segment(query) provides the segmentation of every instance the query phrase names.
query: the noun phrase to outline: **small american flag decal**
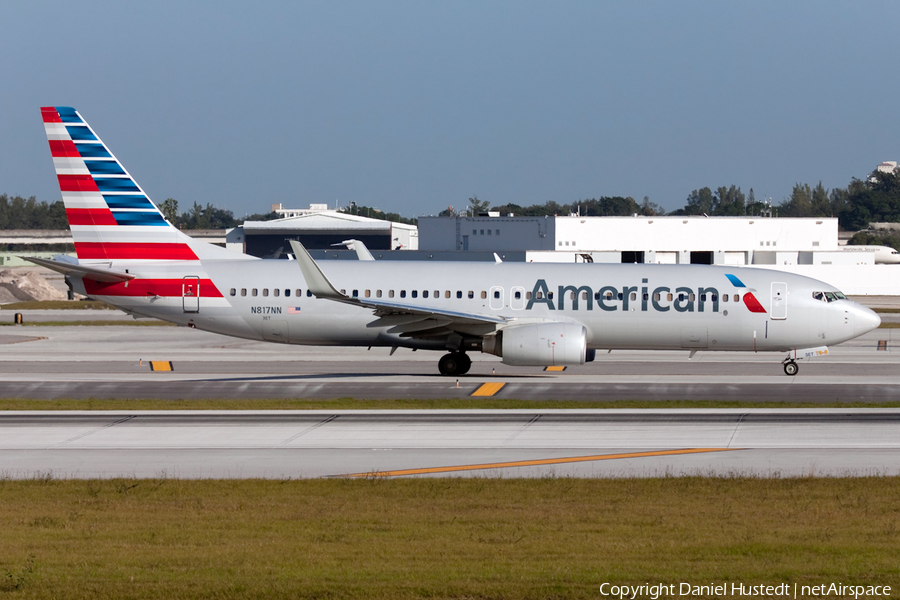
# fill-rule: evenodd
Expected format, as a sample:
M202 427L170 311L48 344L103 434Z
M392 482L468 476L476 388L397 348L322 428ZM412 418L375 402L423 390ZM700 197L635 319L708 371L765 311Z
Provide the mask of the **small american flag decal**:
M300 314L301 312L301 308L299 307L288 307L287 310L287 314Z

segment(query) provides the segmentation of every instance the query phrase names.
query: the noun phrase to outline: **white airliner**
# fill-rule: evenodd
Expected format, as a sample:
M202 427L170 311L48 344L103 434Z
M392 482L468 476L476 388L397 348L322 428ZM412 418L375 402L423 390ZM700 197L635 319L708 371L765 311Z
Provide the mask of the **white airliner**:
M171 225L74 108L48 107L41 110L78 258L74 263L31 259L64 274L74 290L108 302L127 312L231 336L291 344L398 347L444 351L438 367L443 375L464 375L472 365L468 353L479 351L500 356L505 364L523 366L578 365L593 360L596 350L618 349L771 352L787 353L782 365L789 376L798 372L796 359L827 354L827 346L855 338L879 326L881 320L873 311L849 300L834 287L814 279L768 270L700 265L568 264L376 261L314 261L299 243L291 241L296 260L263 260L192 239Z
M851 252L874 253L874 264L900 264L900 254L895 248L884 246L862 245L846 245L839 248L845 252Z

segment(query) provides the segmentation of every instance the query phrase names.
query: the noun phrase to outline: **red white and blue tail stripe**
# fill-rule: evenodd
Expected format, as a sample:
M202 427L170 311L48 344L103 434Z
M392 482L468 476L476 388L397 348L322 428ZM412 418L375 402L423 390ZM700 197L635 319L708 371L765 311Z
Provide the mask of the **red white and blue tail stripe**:
M68 107L42 107L41 112L79 262L84 264L126 261L198 261L197 249L190 239L173 227L75 109Z
M81 282L84 293L107 300L121 307L139 307L151 297L158 305L161 298L181 303L182 298L202 298L210 307L218 301L227 304L216 286L207 275L201 260L252 258L189 237L170 224L155 205L75 109L68 107L43 107L41 111L78 259L77 265L44 260L40 264L59 271Z

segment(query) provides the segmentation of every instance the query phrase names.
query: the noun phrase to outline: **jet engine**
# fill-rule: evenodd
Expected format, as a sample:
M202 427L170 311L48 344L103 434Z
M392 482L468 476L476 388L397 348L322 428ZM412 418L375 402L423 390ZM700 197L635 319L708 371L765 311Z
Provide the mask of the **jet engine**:
M565 323L536 323L506 327L493 336L485 337L481 351L502 357L503 364L517 366L547 366L580 365L593 360L593 350L587 351L586 329L581 324Z

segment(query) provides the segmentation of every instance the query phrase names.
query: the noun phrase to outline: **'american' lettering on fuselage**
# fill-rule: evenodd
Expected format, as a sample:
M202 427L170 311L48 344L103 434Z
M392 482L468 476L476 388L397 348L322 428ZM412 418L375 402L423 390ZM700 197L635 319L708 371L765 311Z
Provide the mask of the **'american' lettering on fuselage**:
M544 279L537 279L525 309L530 310L536 305L544 305L551 310L593 310L595 303L598 309L605 311L621 311L637 310L638 302L641 311L655 310L662 313L673 309L678 312L690 312L719 311L719 291L713 287L701 287L697 289L677 286L674 290L667 286L661 286L651 289L647 286L624 286L620 289L609 285L601 287L596 294L590 286L560 285L555 296L550 291ZM647 279L642 279L643 284L649 283ZM636 298L630 297L633 292Z

